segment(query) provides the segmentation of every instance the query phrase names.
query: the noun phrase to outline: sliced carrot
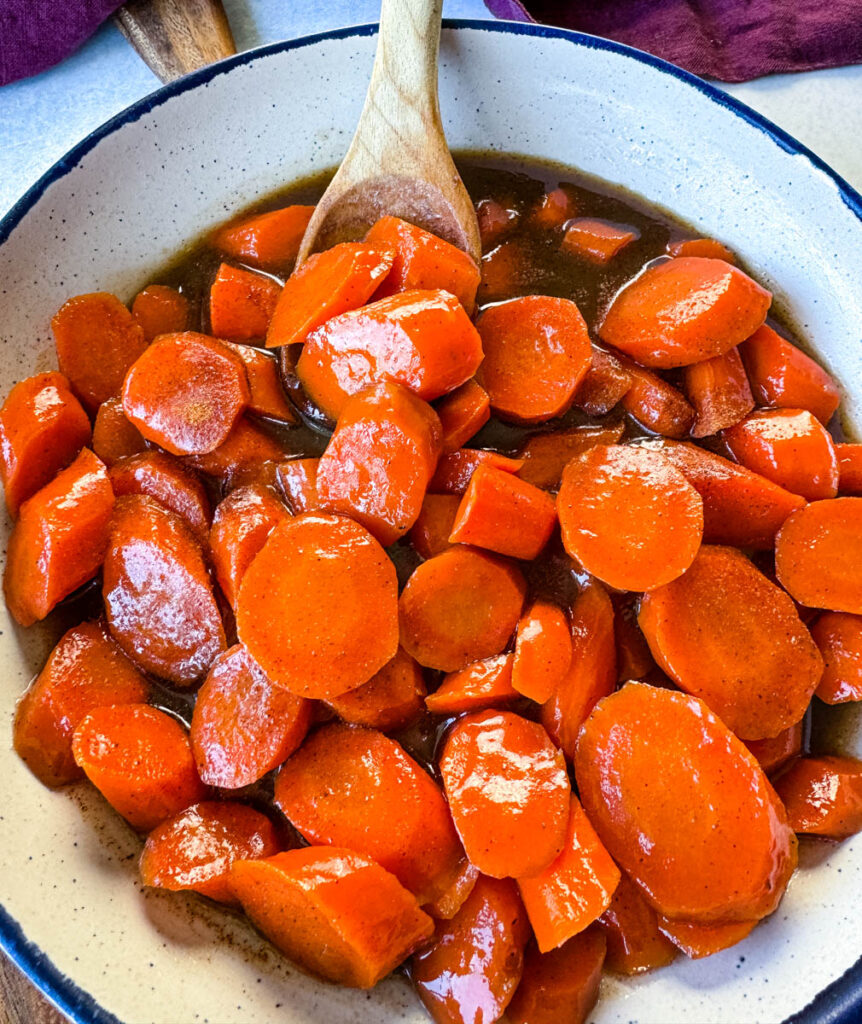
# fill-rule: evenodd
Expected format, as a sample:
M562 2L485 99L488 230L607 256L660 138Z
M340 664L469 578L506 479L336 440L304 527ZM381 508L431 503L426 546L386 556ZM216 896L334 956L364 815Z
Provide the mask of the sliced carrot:
M574 406L594 416L604 416L619 404L632 386L633 376L617 357L594 345L592 349L592 359L589 369L577 387L573 401Z
M117 460L108 472L114 493L118 497L130 494L142 494L150 496L166 508L183 518L202 543L207 542L212 514L209 499L205 488L196 474L172 456L157 450L152 450Z
M638 683L629 683L621 690L602 700L582 728L577 748L575 770L582 803L606 849L660 914L705 922L749 921L773 912L796 865L796 844L780 803L753 756L702 702L688 695Z
M139 430L128 420L123 411L121 397L113 397L100 405L95 420L92 437L92 448L95 454L110 468L118 459L136 454L145 450L147 445Z
M786 809L789 823L794 832L826 836L835 839L841 839L855 834L862 830L862 761L849 757L824 756L799 758L776 780L775 787Z
M212 244L222 253L255 267L273 270L289 269L295 260L303 236L314 210L314 206L302 205L292 205L284 208L242 218L237 222L219 229L212 237Z
M319 500L316 481L319 462L319 458L307 458L305 459L293 459L279 464L277 472L279 483L290 511L295 515L319 509Z
M626 359L623 365L629 376L630 383L620 400L623 408L635 421L647 430L664 437L679 438L688 434L696 418L695 410L682 393L658 375Z
M19 517L9 538L3 582L7 606L13 617L21 625L26 626L42 619L62 600L95 575L102 564L108 545L108 526L114 504L114 497L106 468L89 449L84 448L72 464L26 501L19 509Z
M839 443L835 445L836 453L839 464L839 495L849 495L862 496L862 444Z
M244 364L249 383L250 397L248 407L249 412L287 424L297 424L299 419L293 407L286 397L279 378L278 364L273 355L257 347L227 342L228 347L237 354Z
M120 393L126 373L147 347L147 341L142 328L126 307L112 294L102 292L77 296L67 301L53 318L51 324L55 340L60 371L69 379L73 391L92 415L103 402Z
M610 222L591 218L579 218L570 222L566 227L561 243L561 249L565 252L581 257L601 265L608 263L621 251L640 236L636 230L620 227Z
M796 601L807 606L857 614L862 613L862 498L845 497L814 502L792 513L785 521L776 537L775 566L778 580Z
M435 473L428 485L429 493L462 495L467 489L470 480L477 466L484 464L509 473L518 473L525 462L521 459L512 459L490 450L463 448L444 455L439 459Z
M571 626L563 611L556 605L540 600L533 603L518 622L515 653L512 671L512 686L519 693L542 704L551 697L570 669L572 654Z
M623 422L594 426L583 426L550 433L533 435L523 444L518 453L525 463L518 473L520 479L534 486L553 491L558 490L564 468L572 458L597 445L612 445L619 441L624 429Z
M733 348L722 354L684 368L683 380L685 393L696 412L696 418L691 430L692 436L698 438L708 436L739 423L754 407L754 401L738 348Z
M47 786L58 786L83 777L83 773L72 756L72 734L81 721L92 709L108 705L141 703L147 701L149 684L112 641L101 622L85 622L67 631L52 651L44 667L18 703L14 725L14 748L33 773Z
M189 302L186 296L173 287L155 284L145 287L135 298L131 307L132 314L143 330L145 339L148 343L161 334L182 332L188 329L190 314Z
M443 894L423 908L435 919L449 921L456 915L471 893L480 875L478 869L465 857L461 862L449 886Z
M184 521L146 495L128 495L117 500L103 573L103 593L111 635L137 665L182 687L192 686L206 674L214 658L226 648L224 630L200 544Z
M474 662L499 654L506 646L513 634L520 616L526 591L525 579L516 565L495 555L458 545L424 562L413 572L402 593L399 603L401 644L421 665L452 673Z
M476 205L476 215L478 220L482 251L486 252L497 245L508 232L517 224L519 217L518 211L504 206L493 198L486 198L479 201Z
M827 704L838 704L850 701L862 701L862 616L838 612L823 612L809 629L824 659L824 672L816 691L817 696Z
M190 738L200 778L207 784L231 790L250 785L284 762L302 744L312 720L312 703L272 684L244 647L238 643L216 659L197 695L191 721Z
M696 257L714 259L719 259L731 264L736 264L736 255L722 243L712 238L695 238L679 240L668 244L667 250L669 255L676 257Z
M451 546L449 539L457 515L461 500L459 496L446 494L426 494L419 513L410 531L409 539L417 553L425 560L440 554Z
M273 476L277 466L285 457L284 447L268 433L245 417L240 417L232 428L225 441L212 451L205 454L187 456L185 460L187 465L219 480L228 490L250 476ZM268 464L273 473L265 472Z
M364 683L395 656L399 642L396 570L377 541L360 525L344 517L306 513L276 527L245 574L237 597L236 614L239 637L272 682L300 695L329 700Z
M472 663L465 668L447 675L436 691L425 698L426 708L433 713L441 715L456 715L465 712L506 705L520 696L511 684L514 653L508 653Z
M394 658L380 669L368 682L329 701L329 705L343 721L376 729L385 732L403 728L420 716L424 706L426 691L421 667L400 647Z
M562 227L569 218L573 216L575 205L568 193L560 186L544 194L529 214L530 223L544 230L554 230Z
M679 920L672 920L666 917L659 917L659 926L663 934L690 959L700 959L734 946L748 936L757 924L757 920L723 923L707 923Z
M607 940L597 927L577 935L559 948L544 954L530 948L526 954L522 979L507 1011L506 1019L512 1024L585 1024L598 1000Z
M206 790L198 776L186 731L177 720L164 712L143 703L100 707L90 712L75 729L72 746L75 759L88 778L117 812L139 831L148 832L167 819L205 798Z
M277 948L303 968L328 981L356 988L371 988L433 934L433 921L419 908L413 896L392 875L370 859L349 849L309 847L284 852L265 859L234 862L229 882L251 920Z
M642 679L655 669L656 665L646 640L637 623L637 616L639 600L636 595L625 594L613 596L614 614L614 630L616 647L618 682Z
M802 753L804 736L804 722L801 720L787 728L774 737L757 740L743 740L744 744L755 757L763 770L769 776L777 773L796 757Z
M625 975L636 975L668 964L676 958L677 949L659 930L657 914L626 875L622 875L608 907L597 922L605 934L607 942L607 953L605 965L610 971Z
M71 391L68 380L61 374L53 372L40 374L19 382L11 389L0 411L0 474L10 515L16 518L20 504L51 481L57 473L71 463L83 447L91 443L90 423L86 413Z
M256 272L222 263L219 267L210 289L209 298L209 321L211 333L220 338L236 341L265 338L282 289L280 284L268 276Z
M490 418L490 402L486 391L472 378L439 400L434 408L440 419L443 432L442 443L442 450L447 453L456 451L472 438Z
M528 290L532 279L529 250L522 238L507 239L483 255L481 263L481 278L477 294L477 301L482 304L509 299Z
M598 330L601 339L648 367L668 368L692 364L722 354L747 339L763 324L771 302L772 294L740 270L725 261L688 256L675 258L650 266L617 294Z
M587 327L577 306L567 299L535 295L513 299L483 311L477 322L485 357L476 377L489 396L492 409L501 419L524 423L539 423L560 415L571 405L576 389L588 370L591 362L591 349Z

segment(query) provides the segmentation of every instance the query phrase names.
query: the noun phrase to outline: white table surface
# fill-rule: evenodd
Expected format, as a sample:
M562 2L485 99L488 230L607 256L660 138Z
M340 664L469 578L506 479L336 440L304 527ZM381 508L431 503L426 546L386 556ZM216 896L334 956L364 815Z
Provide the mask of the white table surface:
M0 216L23 194L67 149L104 121L160 84L112 24L108 23L81 49L58 66L35 77L0 88ZM858 189L862 191L862 66L801 74L773 76L747 84L728 86L726 90L754 107L815 151ZM350 24L376 21L379 0L224 0L239 50ZM445 16L485 18L489 15L481 0L445 0Z

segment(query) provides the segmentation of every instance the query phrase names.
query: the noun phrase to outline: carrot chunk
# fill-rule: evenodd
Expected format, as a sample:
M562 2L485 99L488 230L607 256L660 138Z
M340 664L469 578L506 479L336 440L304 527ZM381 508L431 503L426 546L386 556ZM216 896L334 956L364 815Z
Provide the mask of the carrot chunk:
M480 304L495 302L529 291L533 276L530 263L530 254L524 239L516 238L506 240L482 256L481 264L481 279L476 298Z
M129 495L118 499L112 522L103 575L103 593L111 635L137 665L182 687L190 687L204 676L215 657L226 649L224 630L200 544L182 519L146 495Z
M186 731L177 720L164 712L143 703L95 708L80 722L74 733L72 747L75 760L112 807L138 831L148 832L167 819L205 798L206 791L197 774Z
M478 869L465 857L462 861L449 886L444 893L435 900L423 907L429 914L436 919L449 921L456 915L471 893L480 875Z
M248 412L289 424L295 424L299 422L298 416L286 397L280 382L277 362L273 355L257 347L227 342L227 346L242 360L248 379L250 394Z
M242 481L244 475L267 475L264 471L268 463L275 474L275 466L285 458L285 452L283 448L272 436L245 417L240 417L230 431L225 441L212 451L204 454L186 456L185 463L208 476L219 479L227 489Z
M440 554L451 546L449 538L456 519L461 500L457 495L441 494L426 494L419 513L409 534L410 541L417 553L425 560Z
M606 945L605 935L597 928L579 934L559 948L547 953L541 953L531 948L526 954L522 979L507 1011L507 1020L514 1024L585 1024L598 1000Z
M687 397L695 410L696 418L691 430L691 436L698 438L705 437L737 424L753 410L755 404L738 348L732 348L725 353L685 367L683 375L684 389Z
M823 612L811 627L811 633L824 660L824 672L816 691L817 696L827 704L838 704L850 701L862 701L862 616L838 612Z
M142 328L126 307L114 295L107 293L93 293L75 297L67 301L53 318L51 324L54 335L60 371L68 378L73 391L92 415L103 402L120 393L127 371L147 348L147 341Z
M704 546L688 571L678 579L642 597L639 624L660 667L685 691L700 698L742 739L758 739L773 737L802 718L823 671L823 662L808 631L801 622L792 600L753 566L745 556L731 548Z
M844 443L835 445L836 452L839 464L839 495L849 495L862 496L862 444L854 444Z
M610 412L625 396L633 385L633 376L623 365L620 359L605 350L594 345L590 367L575 391L573 405L593 416L603 416Z
M753 756L702 702L688 695L638 683L630 683L598 704L581 731L574 763L580 796L589 818L614 861L632 878L651 905L661 914L705 922L750 921L774 911L796 864L796 844L782 807Z
M486 198L479 201L476 205L476 215L478 220L482 251L486 252L497 245L508 232L517 224L519 217L518 211L504 206L493 198Z
M694 257L678 257L650 267L637 277L618 294L605 315L598 332L601 339L648 367L669 368L688 365L722 354L747 339L763 324L771 302L772 294L740 270L723 260Z
M366 683L327 702L332 709L343 721L387 732L405 727L420 715L424 706L426 691L421 668L400 646L395 657L382 668Z
M249 806L230 802L201 802L190 807L156 827L148 837L140 858L141 879L144 885L174 891L193 890L216 901L228 904L239 904L230 883L231 865L237 861L270 857L278 852L279 844L274 826L265 815Z
M527 586L520 571L514 564L494 555L462 546L456 546L420 564L410 577L399 601L401 644L421 665L452 673L472 663L500 653L510 640L520 617Z
M474 436L490 418L490 402L486 391L472 378L439 400L435 406L435 410L440 419L442 430L442 451L447 453L456 451Z
M620 400L623 408L634 420L648 431L666 437L679 438L688 434L696 418L696 411L681 392L656 374L629 361L623 364L629 376L630 383Z
M617 658L617 678L619 682L642 679L657 667L646 640L637 623L637 615L639 600L636 595L623 594L613 597L614 615L614 628Z
M0 411L0 475L10 516L16 517L21 504L53 479L56 474L71 463L83 447L90 444L91 434L89 419L70 389L68 380L61 374L53 372L40 374L19 382L11 389Z
M19 509L19 517L9 538L3 582L7 606L18 624L26 626L45 618L58 603L94 576L103 562L108 544L108 526L114 503L114 497L106 468L89 449L84 448L72 464L26 501Z
M825 756L800 758L776 780L775 787L786 809L789 823L794 832L826 836L835 839L841 839L855 834L862 830L862 761L848 757Z
M674 257L694 257L723 260L728 263L736 264L736 255L722 243L712 238L695 238L693 239L685 239L669 243L667 248L668 254Z
M456 715L465 712L506 705L520 696L511 684L514 654L508 653L476 662L456 672L448 674L436 691L425 698L426 707L432 713L442 715Z
M248 917L279 950L306 970L330 982L363 989L372 987L433 934L433 923L394 876L367 857L347 849L312 847L287 851L265 859L234 862L230 882Z
M579 256L598 264L607 264L624 248L639 237L639 233L632 229L622 228L607 221L588 218L579 218L570 222L566 227L561 243L561 250Z
M660 932L657 914L626 875L622 875L608 907L597 922L607 938L607 952L605 966L611 971L625 975L636 975L668 964L676 958L677 948Z
M723 923L706 923L682 920L674 920L664 917L659 917L659 926L663 934L690 959L700 959L734 946L748 936L758 922L754 921L746 921Z
M67 631L52 651L44 667L18 703L14 727L14 749L44 785L57 786L83 778L83 773L72 756L72 736L79 723L93 709L107 705L143 703L147 700L149 689L148 683L108 636L102 624L97 622L86 622Z
M176 333L186 331L189 326L190 309L187 297L175 288L156 284L145 287L135 298L131 307L132 315L142 328L145 339L148 343L161 334Z
M315 208L308 205L292 205L284 208L243 218L238 222L219 229L212 237L212 243L217 249L230 257L258 268L273 270L285 270L290 268L296 258L303 235Z
M543 703L550 698L569 671L572 657L572 644L570 624L564 613L558 606L545 601L535 601L518 622L515 653L512 671L512 685L515 690L538 703Z
M272 682L302 696L329 700L364 683L396 655L398 643L397 583L395 569L378 542L361 525L343 517L306 513L276 527L244 575L237 600L236 612L238 636Z
M476 468L483 463L493 468L515 474L521 469L524 463L522 459L512 459L490 450L462 448L456 451L445 454L439 459L435 473L428 485L429 492L437 494L446 494L463 495Z
M292 514L297 515L304 512L313 511L319 508L319 501L316 482L319 463L319 458L307 458L305 459L292 459L279 465L277 470L278 480L288 506Z
M587 327L576 304L566 299L534 295L514 299L483 311L476 323L485 355L476 377L489 396L492 409L501 419L524 423L539 423L560 415L570 407L577 387L590 367L591 349Z
M92 449L99 459L109 468L120 458L137 454L145 450L147 446L144 439L136 427L128 420L123 411L121 397L113 397L100 405L95 420L92 437Z
M804 726L802 720L787 728L774 737L757 740L743 740L744 744L756 758L762 769L768 775L774 775L803 752Z
M438 763L452 816L469 860L483 873L496 878L534 875L547 867L564 850L571 793L563 755L555 749L541 725L507 711L487 710L460 718L449 733Z
M546 193L533 208L529 217L531 223L544 230L554 230L562 227L569 218L573 216L575 205L570 196L561 186Z
M142 494L150 496L160 504L184 519L201 543L206 543L209 533L211 510L206 490L198 477L174 457L155 449L117 460L108 472L114 493L118 497L130 494Z
M276 281L260 273L222 263L219 267L209 292L209 321L212 334L224 339L236 341L264 338L266 334L282 289Z
M272 684L241 644L233 647L216 659L198 693L191 720L190 738L200 778L206 783L224 789L237 789L250 785L284 762L301 744L311 723L312 703Z
M518 454L525 462L518 474L521 480L540 488L553 491L558 490L564 468L572 458L598 445L612 445L619 441L624 429L623 423L598 426L583 426L530 437L522 446Z

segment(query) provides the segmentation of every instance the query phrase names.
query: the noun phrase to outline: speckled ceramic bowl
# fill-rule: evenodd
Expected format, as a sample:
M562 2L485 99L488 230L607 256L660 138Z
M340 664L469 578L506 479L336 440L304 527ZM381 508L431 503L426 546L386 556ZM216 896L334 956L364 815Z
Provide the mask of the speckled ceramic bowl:
M452 147L522 153L568 163L648 197L740 251L844 386L848 424L862 429L862 199L810 153L745 107L676 68L623 47L559 30L502 23L454 23L442 33L441 104ZM172 84L133 106L82 142L34 187L0 225L0 393L18 379L54 364L48 319L67 296L103 288L128 298L165 259L199 233L264 192L340 160L358 115L375 48L374 27L340 31L246 53ZM136 877L137 839L85 786L51 793L34 779L11 751L10 728L15 701L45 656L46 635L16 629L0 609L0 776L3 780L0 816L0 942L25 970L74 1020L188 1024L422 1021L425 1017L402 978L392 978L367 995L319 984L286 965L242 920L193 898L142 890ZM701 963L684 962L637 980L605 980L596 1022L774 1022L798 1012L853 965L862 950L858 910L862 893L862 839L838 845L803 843L802 866L778 912L741 945ZM862 1020L852 976L805 1015L808 1020L835 1020ZM829 720L833 744L862 755L862 715Z

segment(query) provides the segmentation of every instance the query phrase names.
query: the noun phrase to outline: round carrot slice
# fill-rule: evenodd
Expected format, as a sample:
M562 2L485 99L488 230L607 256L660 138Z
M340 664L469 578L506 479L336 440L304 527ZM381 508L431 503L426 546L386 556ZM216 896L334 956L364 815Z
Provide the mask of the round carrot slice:
M386 732L404 727L420 715L424 706L426 691L422 670L413 658L399 647L395 657L374 675L368 682L329 701L329 705L343 721L376 729Z
M669 964L677 955L676 947L659 931L657 914L626 875L622 875L608 907L599 919L599 927L604 931L607 941L607 957L606 964L609 970L625 975L635 975Z
M572 658L572 637L570 624L562 610L556 605L543 601L535 601L518 623L515 655L512 671L512 685L515 690L527 697L540 703L547 701L568 672Z
M862 616L836 612L823 612L811 627L811 633L824 659L824 673L816 691L819 698L830 705L854 701L862 701Z
M700 545L703 532L703 505L700 496L679 470L658 452L627 446L597 446L575 458L566 467L556 503L566 551L590 573L614 588L633 591L649 591L680 576L691 565Z
M786 809L790 826L798 833L821 835L836 839L842 839L862 831L862 761L855 758L839 756L801 757L776 780L776 789Z
M161 451L154 450L139 453L116 461L109 472L112 487L117 497L128 494L146 494L185 520L202 544L207 542L211 515L210 503L204 485L195 473L173 457Z

